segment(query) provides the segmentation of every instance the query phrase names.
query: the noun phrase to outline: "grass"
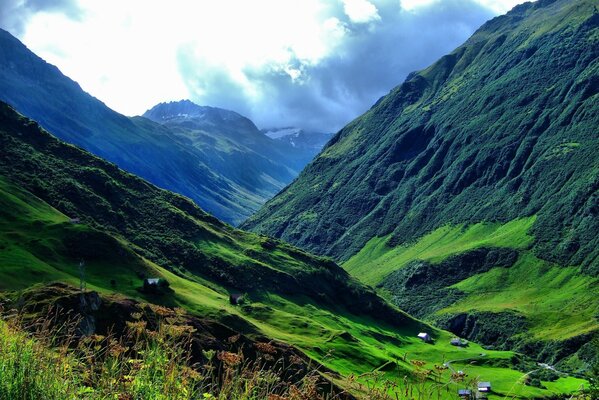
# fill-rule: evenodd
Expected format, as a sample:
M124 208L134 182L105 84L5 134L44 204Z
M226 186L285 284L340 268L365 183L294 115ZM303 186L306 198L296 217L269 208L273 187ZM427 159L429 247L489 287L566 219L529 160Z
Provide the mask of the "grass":
M387 245L387 238L374 238L355 256L343 265L351 274L366 283L376 285L390 273L402 267L412 260L426 260L436 264L450 256L481 247L506 247L520 250L518 261L511 268L494 268L487 272L477 274L452 286L465 294L463 299L437 312L436 315L481 311L500 312L512 309L528 319L531 337L542 340L562 340L598 330L599 323L595 317L599 311L599 305L596 300L599 295L599 279L583 275L578 267L566 267L541 260L528 249L535 238L528 232L535 221L535 216L500 224L481 223L469 226L446 226L431 232L410 245L392 248Z
M49 349L19 330L10 327L4 322L0 320L0 399L4 400L23 399L21 400L45 399L52 400L57 399L74 398L80 386L79 376L71 370L72 361L66 357L60 357L58 353L50 351Z
M434 345L423 344L415 337L421 325L415 321L397 329L370 317L353 315L342 309L326 308L303 296L283 296L267 292L255 293L250 296L250 303L242 307L229 305L225 288L201 279L194 275L179 276L146 259L140 257L130 251L131 244L122 239L111 241L102 235L96 246L113 246L109 252L123 255L112 259L106 254L87 263L86 274L88 289L106 293L118 293L131 297L185 308L193 313L223 321L238 316L245 329L292 344L342 377L361 376L356 382L365 386L373 371L380 370L381 380L400 380L407 375L412 383L417 369L411 361L421 361L426 363L423 369L431 371L448 359L475 357L484 350L473 343L468 349L458 349L449 345L450 334L437 330L431 330L438 342ZM5 219L0 224L0 242L2 246L0 277L6 288L19 289L39 282L58 280L78 284L77 262L65 255L69 250L62 247L63 240L74 231L92 234L96 231L89 226L69 224L68 218L24 191L3 181L3 209L22 218L12 221ZM148 276L159 276L168 280L174 293L160 298L148 297L137 290L143 284L138 272L143 272ZM469 235L474 235L482 229L493 234L494 242L507 242L506 232L517 231L514 227L483 227L465 231ZM272 254L275 260L288 268L301 268L288 254L277 250ZM248 262L249 258L241 252L221 248L224 258L240 263ZM508 359L512 353L505 352L487 352L490 359ZM250 251L261 251L261 239L256 237L255 244L248 243ZM199 246L210 246L204 251L214 251L215 242L200 242ZM445 373L443 385L450 385L452 394L456 386L449 382L450 377ZM509 384L498 383L497 391L509 391ZM480 378L493 379L493 374L482 372ZM428 253L437 256L447 250L432 251ZM425 380L427 388L434 383L433 378ZM116 286L111 285L110 280L116 280ZM508 373L510 368L500 368ZM351 390L361 391L359 386Z
M36 330L35 335L28 334L14 318L9 322L0 321L0 400L7 400L121 399L166 400L209 399L217 400L234 399L244 400L309 398L324 399L316 390L316 373L292 384L285 385L278 374L244 361L242 355L226 351L205 351L206 365L191 365L190 351L192 327L172 324L163 321L156 330L150 330L144 320L129 323L127 335L122 338L95 336L79 339L69 333L60 337L42 321L44 328ZM289 393L304 397L288 397Z
M371 285L379 283L384 277L415 259L426 260L436 264L450 256L481 247L505 247L519 249L526 248L532 244L534 238L527 232L537 219L533 216L528 218L517 219L504 224L483 222L468 226L462 225L441 227L422 237L412 244L395 247L391 247L387 244L389 236L372 238L365 247L343 265L346 270L361 281Z
M156 306L149 306L163 318L151 328L141 313L133 316L133 320L127 323L127 333L120 337L95 335L78 339L68 327L58 334L49 321L36 320L26 326L19 316L12 315L7 321L0 320L0 400L17 399L118 399L180 400L189 399L284 400L309 399L332 400L342 398L317 389L319 371L310 372L297 381L285 383L277 371L261 367L258 362L244 360L243 354L225 350L218 351L204 350L205 364L191 363L190 348L193 329L176 318L183 312ZM376 371L332 377L337 384L359 397L372 400L411 399L454 399L457 387L475 387L476 382L493 377L494 395L489 398L525 398L577 392L586 381L569 378L544 383L548 389L531 388L522 384L524 374L501 368L454 362L452 367L466 371L467 377L459 377L441 364L423 360L436 350L446 351L444 360L472 358L477 359L480 348L465 349L452 347L445 341L446 335L441 334L434 345L406 343L406 353L394 363L387 363ZM512 354L508 352L496 352L494 360L508 359ZM406 379L406 365L412 370L411 379ZM37 327L34 331L24 330L22 326Z
M597 300L599 293L599 280L581 275L577 267L563 267L540 260L530 253L524 253L516 264L509 269L497 268L482 274L475 275L453 286L466 293L466 298L443 310L438 313L455 313L475 310L499 312L506 310L514 310L526 316L530 322L529 333L537 338L545 340L562 340L599 329L599 322L595 317L599 312L599 304Z

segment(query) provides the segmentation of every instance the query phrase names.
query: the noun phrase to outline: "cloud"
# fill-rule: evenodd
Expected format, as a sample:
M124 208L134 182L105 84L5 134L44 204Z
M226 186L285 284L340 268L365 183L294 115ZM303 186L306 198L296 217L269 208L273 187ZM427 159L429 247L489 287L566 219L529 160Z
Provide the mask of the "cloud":
M81 19L83 12L76 0L2 0L0 3L0 27L1 27L17 35L21 34L24 30L26 24L33 15L40 12L55 13L60 13L74 19Z
M293 47L289 48L287 56L278 62L268 61L263 64L242 67L232 73L222 65L211 65L199 54L185 51L180 53L178 58L181 74L193 100L200 103L230 108L249 116L261 127L294 125L318 130L335 131L365 111L379 98L402 81L409 72L426 67L442 55L451 51L469 37L475 29L492 16L490 11L476 2L465 0L446 0L437 4L419 7L409 11L402 9L397 1L377 1L373 12L348 12L347 2L327 9L322 17L331 31L324 34L336 37L326 54L315 62L295 53Z
M378 98L403 81L408 73L425 67L463 42L481 24L498 13L497 9L524 0L228 0L208 1L170 0L166 2L139 0L80 1L74 0L0 0L0 23L14 33L32 50L81 84L83 88L116 110L128 115L140 114L158 102L188 98L200 104L232 109L250 117L261 127L287 126L292 125L324 131L335 131L368 109Z
M344 11L351 21L355 23L365 23L380 20L380 15L379 17L378 11L375 5L371 3L366 0L343 0Z

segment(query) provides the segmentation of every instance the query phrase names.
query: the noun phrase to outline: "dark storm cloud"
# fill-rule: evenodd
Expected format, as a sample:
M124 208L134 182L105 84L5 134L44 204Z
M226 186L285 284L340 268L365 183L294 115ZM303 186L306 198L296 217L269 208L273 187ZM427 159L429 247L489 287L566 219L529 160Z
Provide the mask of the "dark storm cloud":
M81 17L82 12L78 5L76 0L0 0L0 27L18 36L22 33L27 22L31 16L38 12L56 12L63 13L72 19L77 19Z
M367 24L353 24L344 13L342 4L329 5L330 16L338 18L345 27L346 33L340 46L316 65L304 65L299 59L292 60L291 66L302 71L302 78L294 81L285 71L276 66L244 71L246 76L260 91L259 100L247 94L239 83L217 68L204 65L193 65L197 60L191 60L183 50L180 54L179 61L182 74L194 100L201 103L235 110L250 117L261 127L296 126L325 131L337 130L351 120L367 110L377 99L402 82L409 72L424 68L465 41L481 24L492 17L491 11L472 1L464 0L447 0L409 12L401 9L396 1L375 2L381 19Z

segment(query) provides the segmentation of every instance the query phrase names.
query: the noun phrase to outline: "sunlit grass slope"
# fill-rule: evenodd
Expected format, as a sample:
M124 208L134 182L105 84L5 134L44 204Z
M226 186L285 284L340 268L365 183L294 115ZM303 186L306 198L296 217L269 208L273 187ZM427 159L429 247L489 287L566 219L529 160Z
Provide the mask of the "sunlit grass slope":
M128 296L185 308L197 314L236 324L243 324L250 332L274 338L294 345L316 360L343 376L363 374L382 369L384 378L399 380L414 370L413 360L426 361L426 369L450 360L477 359L482 352L487 354L485 360L492 365L503 362L504 368L466 365L462 367L474 378L494 380L498 393L508 393L514 386L523 397L566 391L569 386L555 383L552 391L533 388L517 383L523 373L509 369L509 360L514 353L486 351L473 342L466 350L449 345L450 333L429 329L436 337L436 344L425 344L415 337L420 324L407 325L400 330L375 319L326 309L305 297L285 297L264 292L261 297L241 307L229 305L227 292L218 285L207 286L197 281L173 274L155 264L136 255L130 249L132 245L123 240L114 240L106 234L105 243L95 242L99 246L115 246L105 253L105 259L99 259L87 264L86 277L88 289L108 293L120 293ZM0 200L4 214L13 216L10 222L3 218L0 227L0 237L2 249L0 276L4 289L24 288L40 282L58 280L79 284L77 263L65 254L64 240L74 232L91 234L98 231L85 225L72 225L67 217L34 196L1 179ZM144 295L137 290L142 284L139 272L152 276L159 276L168 280L174 292L170 295L158 297ZM120 266L110 257L110 253L130 254ZM451 399L457 385L451 385L447 396ZM449 380L449 372L438 378ZM581 380L575 380L578 386L585 383ZM111 284L111 280L117 281L116 287Z
M599 312L599 280L581 275L579 269L574 267L562 267L540 260L530 253L524 253L516 264L509 269L497 268L485 273L473 276L453 286L466 293L468 297L439 312L444 313L466 312L473 310L500 312L506 310L514 310L526 316L530 321L530 328L526 334L540 339L553 340L567 339L574 336L591 332L599 329L599 322L596 317Z
M354 276L368 284L375 285L391 272L416 259L438 262L452 255L457 254L480 247L496 247L525 248L532 243L533 237L527 233L535 220L535 216L515 220L505 224L495 223L479 223L472 225L447 226L437 229L408 245L393 247L388 245L390 236L376 237L370 240L363 249L344 264L344 268Z
M493 268L488 271L476 274L449 287L461 291L465 296L450 306L437 311L435 315L465 313L476 311L502 312L511 310L525 316L529 323L529 330L521 335L544 340L561 340L598 330L599 326L596 316L599 311L599 280L581 273L580 268L562 266L539 259L528 249L535 239L529 231L535 220L534 216L529 218L517 219L504 224L494 223L480 223L468 226L446 226L433 231L411 244L394 247L388 246L388 237L374 238L357 254L345 263L344 267L353 275L364 282L374 286L380 284L390 274L417 260L423 260L437 265L451 257L460 255L477 248L510 248L520 251L515 264L507 268ZM439 277L444 274L444 270L438 270Z
M105 235L86 225L72 225L67 217L26 191L0 179L0 202L3 211L0 229L2 251L0 261L0 279L4 289L23 289L36 283L58 280L77 285L79 281L77 261L68 255L64 242L74 234L95 234L97 239L94 244L104 250L103 256L86 264L86 280L88 289L108 293L120 293L128 296L185 308L197 314L240 325L254 334L265 335L294 345L342 376L365 374L382 368L386 379L401 379L414 370L413 360L426 361L426 369L453 359L476 358L483 352L487 353L488 360L504 361L507 368L513 354L509 352L489 352L472 343L466 350L449 345L450 333L429 329L436 337L436 345L423 344L415 335L421 327L417 323L398 329L375 319L326 309L308 298L299 296L283 297L276 294L264 293L254 301L241 307L229 305L227 291L217 285L207 286L195 280L176 275L135 254L130 243ZM149 297L138 291L142 284L141 274L166 278L174 291L171 295ZM522 373L505 368L492 368L480 367L472 371L482 379L493 379L499 372L511 378L497 382L497 391L508 391ZM526 395L539 390L518 384L519 389ZM116 259L111 258L111 254L120 254ZM441 379L450 379L446 373ZM456 388L452 384L450 394Z

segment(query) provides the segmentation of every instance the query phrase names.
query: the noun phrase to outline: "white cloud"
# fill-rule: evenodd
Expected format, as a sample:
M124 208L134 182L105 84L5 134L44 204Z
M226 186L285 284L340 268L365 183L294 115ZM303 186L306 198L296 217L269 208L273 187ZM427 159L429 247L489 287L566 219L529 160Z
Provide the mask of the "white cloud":
M506 9L520 0L401 0L402 7L415 12L402 14L398 0L205 0L201 1L171 0L167 2L154 0L60 0L60 4L70 7L61 12L55 7L37 10L18 22L25 28L18 35L28 47L80 83L83 88L118 111L128 115L140 114L158 102L188 98L200 103L234 109L246 113L260 124L273 124L286 120L334 129L364 110L412 70L423 67L464 40L477 26L501 8ZM434 7L435 2L444 3L445 7ZM7 3L1 3L0 12Z
M366 0L343 0L344 11L351 21L355 23L365 23L373 21L380 20L380 15L379 17L378 11L375 5Z

